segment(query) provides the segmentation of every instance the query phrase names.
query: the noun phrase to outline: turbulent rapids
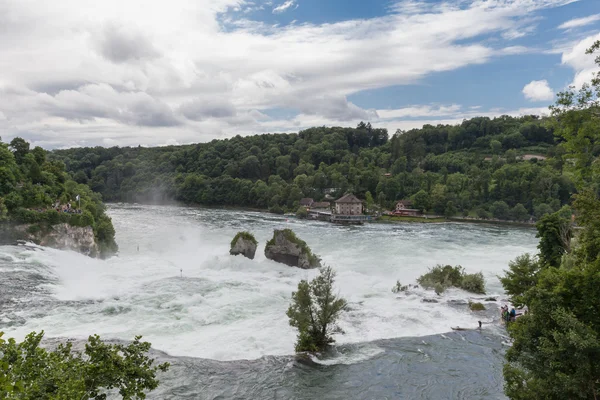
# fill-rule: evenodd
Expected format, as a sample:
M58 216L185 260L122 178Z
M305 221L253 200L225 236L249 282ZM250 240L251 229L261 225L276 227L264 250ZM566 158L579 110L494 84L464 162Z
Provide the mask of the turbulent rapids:
M0 246L0 329L18 340L31 331L45 330L47 337L85 338L93 332L107 339L130 339L138 333L151 342L159 355L175 364L154 398L316 398L335 391L342 398L366 390L373 398L502 398L501 366L502 332L497 323L497 303L483 316L468 311L466 300L482 297L451 289L438 298L433 292L417 289L405 295L390 292L397 280L407 285L437 263L461 265L469 272L482 271L486 279L488 295L503 298L497 276L516 255L534 251L537 243L533 229L460 224L369 224L359 227L336 226L325 223L300 221L263 213L195 208L113 205L108 208L116 229L121 254L108 260L96 260L74 253L33 246ZM352 308L339 323L346 333L337 337L338 348L316 367L298 365L291 360L296 331L289 327L285 311L299 280L317 275L317 271L292 268L265 259L263 250L274 229L290 227L339 273L335 284ZM229 242L238 230L251 230L260 243L254 260L229 255ZM476 327L478 319L484 322L484 332L449 332L451 326ZM444 379L452 377L453 383L447 388ZM422 301L436 297L437 303Z

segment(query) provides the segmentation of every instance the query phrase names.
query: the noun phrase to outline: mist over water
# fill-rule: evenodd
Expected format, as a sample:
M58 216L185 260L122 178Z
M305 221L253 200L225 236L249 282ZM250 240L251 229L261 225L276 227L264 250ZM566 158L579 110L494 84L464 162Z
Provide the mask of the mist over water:
M340 322L346 334L338 338L339 343L353 343L407 336L419 336L448 332L451 325L476 326L478 317L466 310L448 306L447 300L469 298L469 294L456 290L447 292L438 303L422 303L423 297L436 297L434 293L416 290L413 295L399 296L390 292L397 279L407 285L436 263L463 265L470 272L483 271L490 296L503 293L496 277L515 256L535 249L536 241L533 230L468 224L375 224L353 227L302 221L263 213L213 209L112 205L110 211L116 230L121 254L106 261L92 259L75 253L46 249L2 248L2 270L34 273L35 291L27 279L24 303L10 311L22 322L3 327L9 333L20 337L32 330L44 329L48 335L82 338L93 332L112 338L129 339L141 333L157 348L172 354L225 360L258 358L264 355L292 354L295 333L288 325L285 314L291 294L300 279L312 278L318 271L292 268L265 259L263 248L275 228L291 227L319 255L338 272L337 287L353 309ZM228 255L229 243L236 232L242 229L252 231L260 242L255 261Z
M289 326L285 312L299 280L313 278L319 271L296 269L264 259L264 245L276 228L291 228L329 265L337 271L336 288L349 302L351 309L339 322L345 333L336 338L340 346L336 355L320 361L324 368L345 365L344 374L350 374L356 364L376 368L375 362L389 362L401 369L390 357L409 346L419 368L427 367L420 361L445 360L455 354L484 353L489 365L496 365L484 391L501 396L500 365L501 331L497 322L497 302L483 316L471 313L464 303L470 298L483 298L457 290L450 290L438 297L431 291L416 289L404 295L390 292L397 279L406 286L437 263L461 265L469 272L482 271L486 279L488 294L503 299L502 290L497 278L510 260L525 252L534 252L537 244L534 229L467 224L372 224L351 227L298 220L270 214L233 210L116 204L109 207L120 249L119 255L106 261L93 259L74 253L33 246L0 246L0 328L9 337L22 338L31 331L45 330L47 337L87 338L88 334L97 333L104 339L131 339L139 333L157 349L181 361L174 370L184 368L192 376L211 368L224 368L220 361L245 360L250 370L273 364L269 386L277 387L278 373L289 369L290 357L279 358L269 364L267 356L287 356L292 355L296 332ZM231 240L238 230L252 231L260 242L255 260L228 255ZM465 335L447 334L451 326L476 327L479 319L485 323L488 336L465 340ZM193 398L176 391L167 385L159 398ZM454 343L434 350L423 343ZM174 385L181 385L180 374L167 379ZM433 377L422 385L438 390ZM211 380L216 396L223 390L215 380ZM472 388L471 395L481 388L471 381ZM426 298L435 298L439 303L422 302ZM294 374L306 373L305 366ZM437 365L443 371L451 365Z

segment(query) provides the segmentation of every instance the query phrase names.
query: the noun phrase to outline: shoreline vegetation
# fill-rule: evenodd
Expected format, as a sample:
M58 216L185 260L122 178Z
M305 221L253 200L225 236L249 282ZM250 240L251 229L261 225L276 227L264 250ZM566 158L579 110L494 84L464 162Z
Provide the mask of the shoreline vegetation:
M114 254L119 250L114 238L115 232L111 220L106 214L101 195L92 191L88 185L76 181L66 172L64 162L50 159L48 152L40 147L30 148L30 143L18 137L7 143L0 141L0 242L12 242L23 237L16 226L26 226L28 233L42 235L35 236L37 241L42 240L43 236L51 231L53 226L64 224L73 227L91 227L97 249L88 254L105 258Z
M419 213L458 218L507 221L531 221L556 211L570 203L574 188L572 177L564 172L563 148L554 136L554 128L549 118L530 115L521 117L473 118L456 125L425 126L407 131L398 130L394 134L361 122L355 127L316 127L289 134L274 133L214 140L207 143L149 148L140 147L84 148L51 151L51 159L63 161L74 181L89 184L105 201L148 204L181 203L189 205L249 207L279 214L298 212L301 199L313 199L315 203L332 202L350 192L364 201L365 209L371 212L393 211L399 201L409 202Z

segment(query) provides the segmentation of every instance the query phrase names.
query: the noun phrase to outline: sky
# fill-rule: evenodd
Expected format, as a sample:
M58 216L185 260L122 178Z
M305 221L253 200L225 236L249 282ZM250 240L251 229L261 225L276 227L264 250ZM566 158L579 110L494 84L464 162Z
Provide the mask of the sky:
M545 114L559 92L571 85L579 86L596 72L593 57L584 52L600 35L600 0L143 0L0 0L0 137L7 142L17 135L47 149L89 146L154 146L204 142L216 139L266 133L295 132L313 126L356 126L361 120L388 129L390 134L428 124L454 124L475 116Z

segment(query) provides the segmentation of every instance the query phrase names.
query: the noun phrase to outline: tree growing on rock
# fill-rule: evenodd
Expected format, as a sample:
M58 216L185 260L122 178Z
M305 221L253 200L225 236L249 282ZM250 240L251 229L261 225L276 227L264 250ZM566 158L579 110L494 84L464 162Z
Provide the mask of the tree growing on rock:
M321 269L319 275L311 281L303 280L298 284L298 290L292 293L292 303L287 311L290 325L298 329L297 341L295 347L296 352L314 352L323 351L334 342L332 335L341 331L336 323L342 312L347 311L347 301L333 293L333 286L336 272L329 266Z

